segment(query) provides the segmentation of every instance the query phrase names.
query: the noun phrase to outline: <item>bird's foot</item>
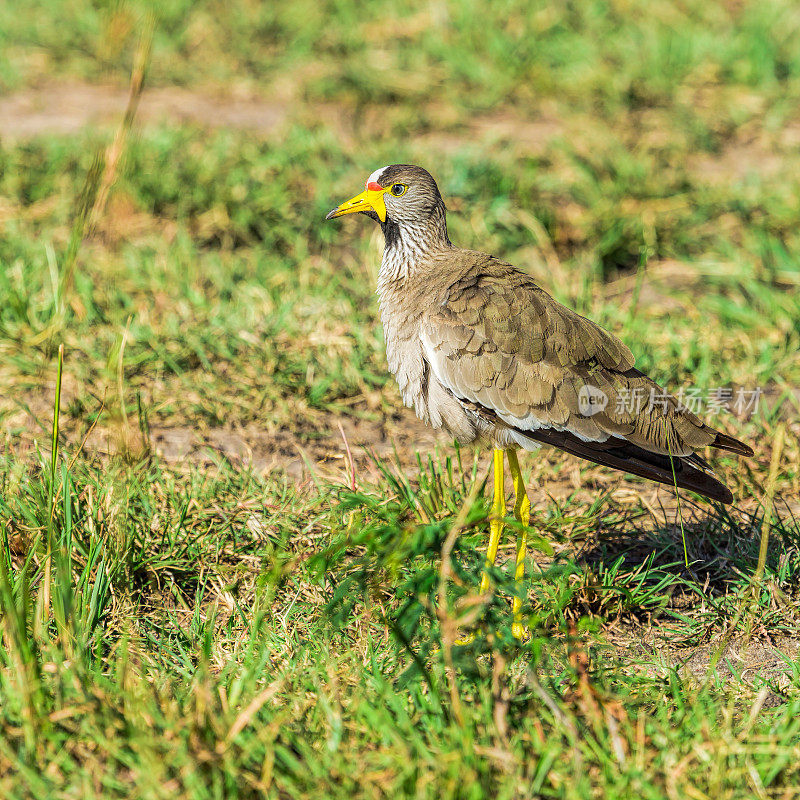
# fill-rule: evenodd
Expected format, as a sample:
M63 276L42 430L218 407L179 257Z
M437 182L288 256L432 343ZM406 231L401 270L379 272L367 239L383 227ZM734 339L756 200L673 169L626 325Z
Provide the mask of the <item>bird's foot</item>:
M531 638L530 630L519 621L514 621L512 624L512 633L513 637L521 642L519 643L527 643Z

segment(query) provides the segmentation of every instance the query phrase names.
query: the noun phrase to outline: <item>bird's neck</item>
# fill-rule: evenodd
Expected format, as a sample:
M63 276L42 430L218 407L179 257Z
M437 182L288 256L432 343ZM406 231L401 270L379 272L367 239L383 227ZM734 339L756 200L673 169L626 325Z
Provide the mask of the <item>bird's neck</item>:
M428 218L414 223L399 223L388 218L380 224L386 241L378 279L378 293L382 294L402 284L419 272L419 269L432 255L453 248L448 236L444 207L436 207Z

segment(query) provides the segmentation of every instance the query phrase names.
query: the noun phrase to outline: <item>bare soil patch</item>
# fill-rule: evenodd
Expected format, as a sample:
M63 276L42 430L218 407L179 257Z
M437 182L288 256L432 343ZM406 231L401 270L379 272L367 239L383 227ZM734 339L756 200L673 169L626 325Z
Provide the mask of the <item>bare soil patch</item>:
M135 457L151 452L169 464L210 466L226 461L238 467L247 467L258 473L282 473L298 484L304 482L314 473L328 478L346 475L351 457L357 472L377 479L378 475L373 457L396 462L406 469L414 466L418 452L425 453L438 447L452 453L452 442L446 436L427 427L407 408L390 417L340 415L328 413L314 419L297 419L292 428L276 427L266 419L263 426L255 424L214 428L200 425L151 425L146 440L133 417L125 422L111 415L89 431L85 421L62 418L61 430L67 449L73 452L81 443L87 453L107 457L128 453ZM27 398L12 411L7 411L4 419L5 439L0 445L0 452L13 452L18 456L33 458L37 450L49 451L49 429L52 423L52 402L49 390ZM68 386L62 395L62 408L68 404Z
M211 466L227 461L237 467L247 467L259 474L282 474L298 485L315 476L349 481L351 457L358 477L372 483L380 478L375 459L394 464L411 478L416 474L419 459L426 460L429 454L454 455L453 439L424 425L410 409L401 407L389 415L352 409L349 413L315 412L313 416L298 415L290 426L270 421L220 427L192 423L164 424L154 419L145 442L132 409L125 424L109 410L87 436L88 421L63 415L61 428L66 446L72 453L82 442L87 453L108 457L129 454L135 458L151 452L172 466ZM554 498L591 502L599 492L609 492L618 506L644 505L660 517L676 510L674 492L668 487L628 479L621 473L593 465L548 447L522 459L532 472L529 491L534 507L543 507ZM39 392L27 394L12 403L0 403L0 418L6 436L0 442L0 452L12 452L19 457L34 459L37 450L49 452L49 433L52 422L53 382L45 382ZM800 389L768 387L760 401L762 408L789 422L789 437L800 435L796 419ZM81 390L67 376L62 393L62 408L67 408ZM768 464L771 444L767 441L754 441L757 461ZM467 470L473 458L473 448L465 448L461 460ZM741 508L756 507L761 496L749 496ZM481 470L487 469L490 460L488 452L480 453ZM792 509L800 510L795 498L787 498Z
M720 153L714 154L703 153L695 155L690 161L690 170L704 182L710 185L726 185L732 182L744 181L751 177L755 177L761 180L774 177L788 166L785 156L774 150L774 143L757 140L747 141L732 141Z
M617 652L630 654L634 663L638 662L651 671L652 665L660 663L665 667L677 669L683 676L702 682L708 679L710 671L715 674L717 680L741 679L751 685L758 686L765 682L770 687L763 701L766 708L784 702L780 691L790 683L791 664L800 657L800 643L791 636L771 637L756 628L751 636L727 636L725 631L716 629L708 642L693 647L674 643L669 621L662 620L657 624L639 625L629 622L619 627L607 637L608 644Z
M0 139L23 140L44 134L76 134L87 128L112 125L120 120L128 100L128 91L125 87L106 84L89 84L73 81L62 83L55 82L0 97ZM157 87L144 89L137 114L139 123L193 123L205 127L244 129L263 136L278 136L292 118L309 118L310 108L301 101L294 102L281 91L274 97L243 97L206 90L192 90L181 87ZM529 155L543 153L551 142L564 134L564 125L552 114L518 116L504 112L500 114L471 116L465 125L457 125L452 120L442 119L441 129L419 136L418 141L435 150L446 151L459 148L468 143L506 143ZM313 119L322 121L345 139L364 132L353 129L352 110L335 104L327 103L314 106ZM381 120L375 119L375 124L380 128Z
M245 465L260 473L279 472L298 482L308 480L312 471L319 476L345 478L351 457L357 473L377 480L378 474L373 457L391 460L396 457L399 463L408 466L413 465L418 451L424 452L438 446L452 451L451 443L443 436L426 427L411 414L403 414L396 420L358 420L351 417L332 417L327 420L327 430L284 429L272 431L252 425L237 429L209 429L205 431L188 427L151 429L151 446L156 453L169 463L188 462L207 464L224 459L238 465Z
M216 89L192 89L168 85L144 90L137 115L139 124L190 123L205 127L248 130L265 137L277 137L291 121L322 121L347 142L362 134L364 125L379 133L385 122L375 109L374 120L367 109L356 130L352 109L333 103L316 104L313 108L281 89L268 96L239 96ZM71 82L53 82L0 97L0 140L24 140L43 134L76 134L88 128L110 126L120 121L129 97L125 86ZM436 120L433 129L416 137L416 143L428 149L446 153L468 146L503 146L522 156L541 156L559 139L580 137L592 123L578 116L564 120L553 106L525 114L507 110L462 118L437 108L429 109L429 121ZM786 167L786 153L794 150L800 138L800 123L789 125L779 137L757 136L729 142L719 154L697 153L690 158L689 170L708 185L720 185L757 176L761 179L772 177Z
M431 455L438 461L443 455L456 456L451 438L426 426L407 408L389 417L357 416L326 413L308 420L298 419L292 428L253 424L241 426L215 427L187 424L150 426L147 442L139 430L134 416L125 425L117 418L108 418L87 433L85 420L63 419L62 435L66 451L71 457L82 443L85 454L105 459L124 457L136 461L151 453L173 468L199 467L213 469L225 463L289 481L299 487L313 488L314 478L350 485L352 481L351 459L358 485L373 485L381 481L381 467L398 471L414 484L420 463L424 466ZM535 513L543 513L554 502L589 506L600 493L607 493L616 513L645 508L649 511L645 527L676 523L679 513L675 492L669 487L628 478L623 473L596 466L550 448L522 456L522 462L529 474L528 491ZM0 454L11 454L29 461L49 452L49 411L42 402L32 404L42 413L35 417L20 411L4 420L5 437L0 441ZM736 507L743 512L755 512L762 497L748 492ZM485 450L478 453L479 475L488 475L491 455ZM465 447L460 455L464 469L471 469L475 450ZM792 513L800 513L800 505L795 498L782 497ZM767 462L767 451L756 457Z
M124 112L128 98L128 90L121 87L70 82L49 84L32 90L26 90L0 98L0 138L18 140L45 134L74 134L88 127L107 125L118 121ZM162 121L189 122L212 127L227 127L249 129L263 133L276 133L287 119L288 111L285 103L262 99L217 95L175 87L149 88L143 93L137 115L140 121L153 123Z

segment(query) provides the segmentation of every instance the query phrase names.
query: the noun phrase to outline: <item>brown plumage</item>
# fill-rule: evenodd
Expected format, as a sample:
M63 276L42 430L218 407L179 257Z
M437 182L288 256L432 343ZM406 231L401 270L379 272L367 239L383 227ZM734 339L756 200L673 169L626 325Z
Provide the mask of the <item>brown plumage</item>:
M690 489L712 499L730 504L732 495L695 451L708 446L752 456L751 447L713 429L670 397L656 383L634 367L633 353L617 337L554 300L528 275L487 254L453 247L447 233L444 204L435 181L424 169L409 165L392 165L370 175L367 192L332 211L330 217L358 210L380 221L387 242L377 283L389 365L398 382L404 399L427 424L448 430L462 442L489 440L497 447L534 449L546 443L590 461L666 484ZM603 408L581 406L587 394L606 399Z

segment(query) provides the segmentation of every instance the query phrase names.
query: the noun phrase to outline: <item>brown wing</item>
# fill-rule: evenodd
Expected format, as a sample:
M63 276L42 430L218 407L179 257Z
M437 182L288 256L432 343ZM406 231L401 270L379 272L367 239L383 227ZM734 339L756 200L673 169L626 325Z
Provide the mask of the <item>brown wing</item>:
M486 410L504 425L526 437L554 445L587 459L672 484L672 470L666 481L662 465L647 455L691 457L696 449L710 445L752 455L747 446L710 428L634 367L631 352L618 338L552 299L524 273L486 256L476 262L450 287L444 301L423 317L422 338L425 356L438 380L459 398ZM707 476L695 459L681 468L688 480L690 471L700 471L693 483L706 483ZM587 395L606 400L605 407L591 414L581 403ZM707 494L698 484L696 491Z

